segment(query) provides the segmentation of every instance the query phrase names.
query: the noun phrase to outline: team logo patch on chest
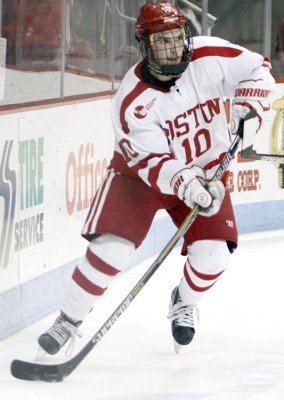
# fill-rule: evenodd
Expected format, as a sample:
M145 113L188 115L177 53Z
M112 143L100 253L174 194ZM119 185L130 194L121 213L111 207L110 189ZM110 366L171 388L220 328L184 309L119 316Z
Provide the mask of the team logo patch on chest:
M134 116L139 119L142 119L146 117L147 113L154 105L157 99L155 96L151 101L148 102L145 106L141 105L137 106L134 110Z

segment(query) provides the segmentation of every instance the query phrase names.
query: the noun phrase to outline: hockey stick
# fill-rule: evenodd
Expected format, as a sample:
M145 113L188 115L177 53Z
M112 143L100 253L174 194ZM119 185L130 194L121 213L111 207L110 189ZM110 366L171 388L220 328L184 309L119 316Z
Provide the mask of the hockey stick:
M83 348L72 358L62 363L50 365L46 364L41 364L19 360L13 360L11 367L11 372L14 377L25 380L36 381L56 382L61 381L71 373L103 337L106 333L129 306L134 299L139 293L160 266L173 249L179 240L188 230L195 220L201 207L197 204L192 210L174 235L162 251L143 276L106 321ZM241 120L237 134L229 149L223 159L214 175L213 180L220 180L232 159L236 153L243 136L244 122L249 119L253 118L257 115L252 111L246 115L245 120Z
M253 146L251 146L246 148L241 151L241 155L244 159L255 160L268 161L278 163L284 163L284 155L272 154L258 153L257 154L255 150L253 150Z

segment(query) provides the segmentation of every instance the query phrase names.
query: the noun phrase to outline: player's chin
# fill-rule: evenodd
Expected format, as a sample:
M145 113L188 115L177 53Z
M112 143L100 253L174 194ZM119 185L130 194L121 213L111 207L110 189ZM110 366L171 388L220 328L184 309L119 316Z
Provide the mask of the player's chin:
M167 65L175 65L180 63L181 59L171 58L173 59L168 59L167 61Z

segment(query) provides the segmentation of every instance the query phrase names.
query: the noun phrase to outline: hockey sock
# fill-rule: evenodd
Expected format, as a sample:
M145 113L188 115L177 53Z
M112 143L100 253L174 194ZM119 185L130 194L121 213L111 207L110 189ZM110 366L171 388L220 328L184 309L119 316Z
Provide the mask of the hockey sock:
M126 240L110 234L104 234L97 238L89 244L85 256L79 262L75 269L68 287L61 309L68 316L76 320L82 320L90 310L94 304L106 290L109 284L124 268L128 266L130 258L135 249L135 245Z
M216 240L204 240L195 242L188 247L188 256L184 268L184 275L179 286L179 292L182 300L189 304L196 304L209 289L214 285L229 263L230 253L226 241Z

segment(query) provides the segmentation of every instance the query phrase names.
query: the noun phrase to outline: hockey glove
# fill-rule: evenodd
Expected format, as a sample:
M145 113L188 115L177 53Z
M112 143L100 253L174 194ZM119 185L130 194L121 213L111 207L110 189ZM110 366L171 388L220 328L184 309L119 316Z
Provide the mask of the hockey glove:
M264 80L255 80L240 81L235 91L235 97L232 102L231 132L232 134L236 134L238 129L240 119L244 118L250 110L254 110L257 114L258 122L257 133L267 119L270 119L270 103L268 97L269 90L267 90Z
M200 215L209 217L217 213L218 213L225 194L225 188L221 181L215 181L207 182L205 172L201 167L193 166L195 167L185 169L179 172L172 178L171 185L176 196L180 198L188 207L193 208L197 203L201 208L199 212Z

